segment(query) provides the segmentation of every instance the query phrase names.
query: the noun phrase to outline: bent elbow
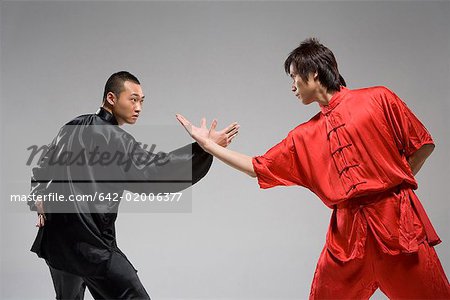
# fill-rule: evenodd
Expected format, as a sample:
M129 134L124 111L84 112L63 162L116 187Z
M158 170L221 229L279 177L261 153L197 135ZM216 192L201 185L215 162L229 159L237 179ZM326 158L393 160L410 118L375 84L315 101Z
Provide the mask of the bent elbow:
M246 175L248 175L253 178L256 178L257 176L255 172L254 171L250 171L246 173L248 174Z
M435 148L435 144L425 144L423 147L428 158L428 156L433 152Z

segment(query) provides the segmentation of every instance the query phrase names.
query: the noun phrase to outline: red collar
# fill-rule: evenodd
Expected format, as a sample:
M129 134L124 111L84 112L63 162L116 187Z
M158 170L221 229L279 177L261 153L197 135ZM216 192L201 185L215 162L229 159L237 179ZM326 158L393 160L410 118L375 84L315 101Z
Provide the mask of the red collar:
M327 114L331 112L341 101L344 97L350 90L348 88L341 86L339 91L335 93L334 93L328 104L329 105L325 105L319 104L321 109L321 111L323 114Z

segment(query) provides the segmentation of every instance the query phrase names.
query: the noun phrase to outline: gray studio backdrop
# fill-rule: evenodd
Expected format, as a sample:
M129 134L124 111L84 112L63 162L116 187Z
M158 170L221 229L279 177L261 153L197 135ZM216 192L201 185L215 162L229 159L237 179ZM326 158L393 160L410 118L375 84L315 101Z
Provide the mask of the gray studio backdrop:
M450 142L449 138L450 26L450 2L357 2L353 1L311 2L189 2L106 2L2 1L1 6L1 236L1 299L49 299L55 296L46 264L29 251L36 232L34 214L27 211L25 204L7 204L11 194L26 194L29 190L30 166L26 165L29 145L49 143L61 125L77 115L95 112L100 104L104 83L110 74L119 70L128 70L140 78L146 97L145 106L137 125L125 127L138 139L167 151L191 142L174 117L175 113L181 113L197 123L202 116L219 119L219 127L238 120L242 131L230 148L252 155L261 154L282 139L290 129L307 120L318 111L317 105L304 106L290 93L290 81L283 71L283 63L288 53L305 37L316 36L334 51L340 65L340 69L350 88L384 85L394 90L422 120L435 138L437 148L418 175L419 185L418 194L443 242L436 247L446 272L450 273L449 164ZM140 277L153 299L306 299L317 260L323 245L331 211L306 189L296 187L259 190L256 181L225 166L216 159L208 176L192 189L192 208L186 213L126 213L119 215L117 226L118 244L138 269ZM385 298L380 292L372 298Z

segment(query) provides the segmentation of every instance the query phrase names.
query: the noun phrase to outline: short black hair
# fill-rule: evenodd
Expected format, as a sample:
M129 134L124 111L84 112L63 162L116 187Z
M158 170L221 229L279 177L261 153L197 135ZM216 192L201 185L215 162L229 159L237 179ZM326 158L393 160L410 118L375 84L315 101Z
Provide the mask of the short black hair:
M109 77L105 85L105 87L103 97L103 101L106 101L107 93L111 92L118 97L119 97L120 93L124 90L124 82L126 81L130 81L132 82L140 85L139 81L135 76L130 73L126 71L121 71L113 74Z
M299 46L291 52L285 61L284 68L286 73L290 75L290 67L292 63L296 71L305 82L308 80L308 74L317 72L320 83L330 92L340 91L340 86L347 86L344 78L340 75L335 57L331 50L319 42L318 38L308 38L301 42Z

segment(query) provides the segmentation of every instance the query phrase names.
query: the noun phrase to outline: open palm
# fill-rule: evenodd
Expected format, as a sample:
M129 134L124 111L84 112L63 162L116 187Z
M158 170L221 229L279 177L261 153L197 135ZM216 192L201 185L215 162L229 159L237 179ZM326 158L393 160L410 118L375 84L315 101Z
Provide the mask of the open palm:
M183 116L179 114L176 115L178 120L195 141L196 140L202 147L209 140L210 140L220 145L220 146L227 147L238 133L239 126L236 122L232 123L228 126L220 131L216 131L217 124L217 120L214 120L211 124L210 128L207 128L206 123L206 119L202 117L200 124L200 128L194 125L187 119Z

